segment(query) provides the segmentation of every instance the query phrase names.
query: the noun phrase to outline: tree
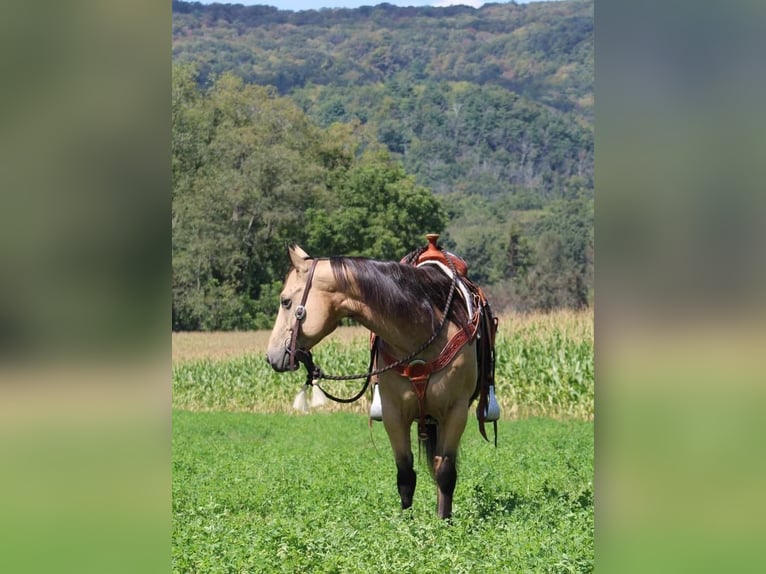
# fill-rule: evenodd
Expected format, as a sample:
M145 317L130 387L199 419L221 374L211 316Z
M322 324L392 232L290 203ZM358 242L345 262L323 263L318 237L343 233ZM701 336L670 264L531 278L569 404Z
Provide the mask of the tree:
M269 292L282 267L283 244L302 237L305 210L323 184L326 160L333 154L325 153L320 132L291 101L278 97L272 89L244 85L241 79L226 74L217 79L209 90L202 92L190 86L193 76L187 68L174 70L173 160L174 178L172 221L173 257L173 327L180 329L226 329L255 327L255 315L262 310L259 302L263 291Z
M324 205L307 210L307 243L312 251L326 255L354 255L396 260L424 242L424 235L429 232L440 233L444 229L446 217L439 201L428 189L415 184L414 178L406 174L401 164L391 159L390 154L383 150L370 150L363 155L356 164L335 178L337 185L327 192Z
M173 69L173 206L172 210L173 292L172 320L174 329L217 329L264 328L270 324L278 302L279 287L286 269L284 244L299 241L314 253L363 255L394 260L422 243L425 232L441 232L446 220L439 201L425 188L421 186L358 124L334 124L324 130L313 124L290 99L279 97L273 89L243 84L242 80L226 73L205 90L197 88L194 68L179 66ZM360 149L368 149L357 158Z
M522 283L521 291L524 306L546 310L562 307L583 308L588 306L593 282L593 199L582 193L578 193L573 198L554 202L547 215L537 223L538 240L535 245L534 264Z
M509 231L509 240L506 255L506 266L504 270L504 278L510 279L523 278L526 274L531 263L531 247L527 239L524 235L519 224L514 222Z

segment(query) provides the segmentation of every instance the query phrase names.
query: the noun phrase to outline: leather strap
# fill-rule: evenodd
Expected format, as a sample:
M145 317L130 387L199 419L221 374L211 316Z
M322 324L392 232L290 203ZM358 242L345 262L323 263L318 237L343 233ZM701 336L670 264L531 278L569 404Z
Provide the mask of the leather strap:
M289 349L290 359L289 369L294 371L297 367L295 361L296 355L297 341L300 329L300 325L306 316L306 311L305 306L312 283L315 270L318 260L314 258L309 269L306 283L299 306L295 310L295 322L293 327Z
M441 370L450 364L454 359L457 354L464 346L475 338L478 329L480 313L476 313L474 319L471 324L466 325L453 335L444 347L438 357L428 362L411 362L413 363L398 366L393 369L399 374L412 380L421 379ZM381 340L380 352L384 361L396 361L396 359L389 354Z
M400 365L393 369L401 376L407 377L410 381L418 401L419 418L418 423L418 433L420 438L424 440L427 436L425 429L425 410L424 406L425 394L432 374L446 367L453 361L457 354L464 346L475 338L479 326L481 313L476 312L472 323L465 325L452 336L440 353L438 357L428 362L417 360L413 361L408 364ZM397 361L387 352L381 338L379 345L379 352L384 361L388 362Z

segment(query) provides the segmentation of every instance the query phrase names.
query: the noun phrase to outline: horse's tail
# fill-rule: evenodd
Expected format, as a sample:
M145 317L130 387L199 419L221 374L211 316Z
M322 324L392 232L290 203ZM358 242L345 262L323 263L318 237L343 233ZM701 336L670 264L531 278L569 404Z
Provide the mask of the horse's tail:
M424 445L426 453L426 456L430 473L433 475L434 470L433 467L434 457L436 453L437 438L438 426L435 421L429 420L425 425L425 439L420 441L419 442L419 451Z

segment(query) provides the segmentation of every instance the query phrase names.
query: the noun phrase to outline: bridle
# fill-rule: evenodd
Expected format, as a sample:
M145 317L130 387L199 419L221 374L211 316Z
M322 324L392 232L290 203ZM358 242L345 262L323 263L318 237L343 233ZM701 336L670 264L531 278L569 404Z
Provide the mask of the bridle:
M440 323L429 339L407 356L378 369L372 370L375 353L371 350L370 364L366 373L350 375L332 375L324 373L313 361L311 352L297 347L297 341L302 323L306 317L306 304L311 287L316 266L321 259L313 259L309 269L306 283L300 303L294 311L295 320L292 331L290 341L286 345L286 350L290 356L289 370L293 371L299 368L297 362L304 364L307 371L306 386L315 385L331 400L341 403L351 403L362 397L369 385L371 377L396 368L408 363L429 346L437 339L447 322L449 313L456 289L458 280L458 274L453 261L450 257L445 257L452 272L452 281ZM365 378L365 383L357 394L349 398L340 398L332 395L319 386L319 380L323 379L339 381L353 380ZM406 259L408 263L416 259L426 248L411 253Z
M298 367L296 360L304 363L308 367L306 361L311 359L310 353L306 350L297 348L297 341L299 334L301 323L306 319L306 310L305 306L312 283L318 259L314 259L309 269L306 283L300 303L295 309L294 313L295 319L289 344L285 346L290 357L289 370L294 372ZM300 356L296 356L299 351Z

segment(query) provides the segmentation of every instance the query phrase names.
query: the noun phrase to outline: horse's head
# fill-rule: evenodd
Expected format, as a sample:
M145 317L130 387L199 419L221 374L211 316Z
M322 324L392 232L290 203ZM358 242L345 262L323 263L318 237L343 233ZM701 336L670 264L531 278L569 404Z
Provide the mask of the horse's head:
M288 252L292 267L287 276L280 297L280 306L270 338L267 353L267 360L275 371L282 372L290 369L291 344L294 335L296 339L294 346L296 350L308 351L323 338L336 328L339 318L333 309L331 294L327 289L328 278L324 276L329 266L326 261L314 261L300 246L290 246ZM314 276L306 296L306 286L312 271ZM305 298L304 310L300 310L301 303Z

